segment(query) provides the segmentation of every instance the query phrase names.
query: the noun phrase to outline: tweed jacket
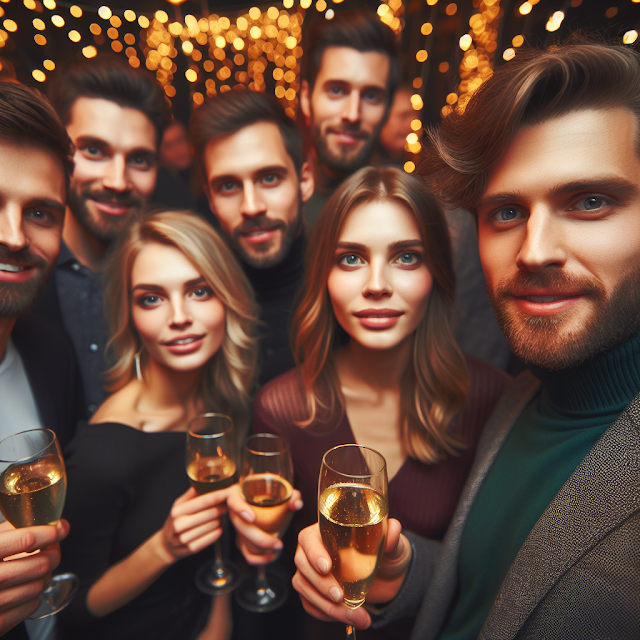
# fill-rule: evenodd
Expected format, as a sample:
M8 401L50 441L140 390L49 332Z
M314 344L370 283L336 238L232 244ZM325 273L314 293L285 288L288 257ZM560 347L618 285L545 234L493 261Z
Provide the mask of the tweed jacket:
M479 636L479 640L552 640L637 640L640 636L640 395L635 398L601 437L555 496L529 534L507 573ZM539 390L540 382L525 371L503 395L484 431L473 467L447 534L439 549L433 542L410 536L414 554L408 576L394 602L375 619L375 626L382 626L397 618L418 613L411 639L432 640L439 636L455 597L457 582L457 565L462 532L471 506L482 483L517 419Z

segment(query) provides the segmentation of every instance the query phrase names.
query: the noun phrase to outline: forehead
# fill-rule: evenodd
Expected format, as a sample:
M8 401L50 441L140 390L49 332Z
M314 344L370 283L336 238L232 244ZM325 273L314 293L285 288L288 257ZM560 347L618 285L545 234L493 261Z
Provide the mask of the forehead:
M331 46L326 48L323 53L314 88L326 82L340 82L354 86L376 87L386 89L390 67L390 58L384 53L373 51L362 52L352 48Z
M248 126L229 136L209 141L205 148L204 155L205 170L209 181L221 176L249 176L262 169L268 167L281 166L286 168L294 176L296 172L293 161L286 150L282 136L277 125L271 122L259 122Z
M377 200L359 204L350 211L346 218L339 236L339 241L345 241L368 245L386 245L402 240L421 240L421 235L416 221L410 210L403 204L394 200Z
M99 139L107 143L114 148L125 150L129 149L142 148L156 151L156 133L152 122L142 111L129 107L123 107L112 101L100 98L91 98L82 96L73 103L67 128L69 134L73 141L80 137L91 137Z
M13 199L25 202L39 200L53 200L64 205L66 192L64 171L59 160L50 152L42 147L26 144L17 144L0 139L0 200L4 202Z
M611 177L623 177L636 180L639 161L636 149L637 137L637 124L635 116L629 111L622 109L605 110L586 110L576 111L541 123L523 127L519 130L503 158L490 174L483 200L500 192L521 192L525 194L545 193L570 182Z
M138 254L133 264L131 278L132 286L142 283L167 283L175 281L188 281L199 277L200 273L179 249L173 246L153 242L145 245Z

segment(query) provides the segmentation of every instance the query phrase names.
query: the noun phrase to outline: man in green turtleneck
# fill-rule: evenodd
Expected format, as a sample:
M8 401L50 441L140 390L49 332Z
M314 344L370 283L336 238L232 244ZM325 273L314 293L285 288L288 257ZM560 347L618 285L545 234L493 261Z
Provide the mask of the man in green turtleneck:
M520 51L514 60L499 68L462 111L451 114L432 137L433 147L422 171L444 201L466 208L476 215L482 263L494 309L512 350L530 366L505 395L485 429L474 467L442 547L408 534L399 538L396 524L390 522L387 555L380 570L387 579L393 570L396 582L376 580L369 602L392 602L374 617L374 626L392 625L395 618L418 614L412 638L450 640L487 639L640 639L640 248L640 56L628 47L576 42L546 51ZM335 583L327 574L329 558L311 528L301 533L295 584L309 610L366 627L371 622L365 610L350 612L340 605Z

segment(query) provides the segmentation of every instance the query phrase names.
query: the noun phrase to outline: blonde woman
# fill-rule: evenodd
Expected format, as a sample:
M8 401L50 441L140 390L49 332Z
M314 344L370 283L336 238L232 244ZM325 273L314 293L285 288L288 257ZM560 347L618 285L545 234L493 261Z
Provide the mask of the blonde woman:
M100 406L87 426L81 429L66 453L69 488L65 512L74 532L64 550L65 567L80 576L81 590L59 621L60 638L179 639L216 638L216 616L209 616L212 601L194 586L194 573L204 559L200 553L221 535L220 521L229 489L198 496L189 486L184 464L185 431L191 418L209 409L228 414L234 419L239 440L248 427L250 394L255 370L254 307L251 290L233 256L213 230L198 217L184 212L163 212L146 215L127 229L105 272L105 304L113 337L109 343L116 361L107 375L112 395Z

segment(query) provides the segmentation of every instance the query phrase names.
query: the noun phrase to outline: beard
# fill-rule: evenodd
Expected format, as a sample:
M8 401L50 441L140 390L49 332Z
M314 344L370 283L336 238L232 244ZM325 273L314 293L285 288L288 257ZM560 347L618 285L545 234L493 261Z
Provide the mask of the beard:
M36 271L35 275L23 282L8 282L0 281L0 317L15 318L23 315L28 312L44 289L55 266L55 262L49 265L43 258L33 255L26 247L16 252L11 252L0 245L0 263L6 262L20 266L29 266Z
M229 243L236 254L248 265L257 269L264 269L276 266L286 259L299 233L302 223L302 212L299 207L295 220L289 223L279 220L272 220L266 215L261 215L246 221L233 229L232 235L228 237ZM273 243L267 242L257 245L250 250L241 242L240 237L250 231L259 229L264 230L281 230L280 247L272 253Z
M499 324L513 352L528 364L551 370L560 370L577 366L599 354L607 351L637 334L640 329L640 267L622 279L609 295L601 283L594 278L574 277L559 270L548 270L532 275L519 274L511 280L498 286L495 292L488 291ZM515 287L538 287L548 292L568 290L590 299L594 310L579 328L563 331L563 324L570 320L572 310L549 316L532 316L513 309L511 291Z
M359 125L355 126L342 125L340 129L365 141L364 145L357 151L339 146L337 153L329 147L326 137L323 133L320 126L314 124L311 128L311 137L319 160L333 171L340 174L350 174L367 165L373 152L375 144L378 139L381 127L379 126L373 134L368 135L361 131Z
M111 243L129 224L133 216L140 212L144 204L143 200L128 193L121 194L103 190L94 190L87 188L80 191L70 188L68 195L67 203L73 215L83 228L92 236L105 243ZM112 216L98 212L92 212L87 205L87 200L93 200L99 202L110 202L133 209L132 213L116 216Z

